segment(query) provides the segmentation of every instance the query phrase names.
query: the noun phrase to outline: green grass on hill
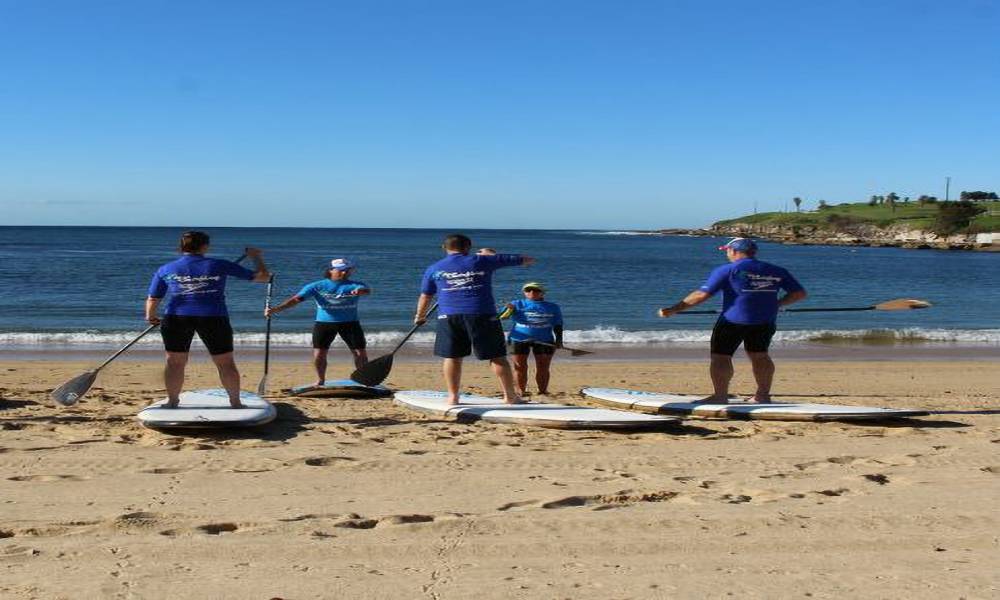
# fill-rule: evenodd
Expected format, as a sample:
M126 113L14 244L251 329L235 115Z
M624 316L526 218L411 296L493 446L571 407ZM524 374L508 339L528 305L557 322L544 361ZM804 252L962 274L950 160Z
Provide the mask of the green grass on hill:
M737 223L758 224L771 224L781 226L810 226L833 229L852 224L869 224L881 227L886 227L895 224L905 224L915 229L929 229L937 214L939 205L931 203L922 206L915 202L905 203L898 202L894 211L887 205L870 206L866 203L859 203L831 205L824 209L805 212L775 212L761 213L716 222L715 226L723 226ZM969 229L974 232L1000 231L1000 202L979 203L988 210L973 220Z

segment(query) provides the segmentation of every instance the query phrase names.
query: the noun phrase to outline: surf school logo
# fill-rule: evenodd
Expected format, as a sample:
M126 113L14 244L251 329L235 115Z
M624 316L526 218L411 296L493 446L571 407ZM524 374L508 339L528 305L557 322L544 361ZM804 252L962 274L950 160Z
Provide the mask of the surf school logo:
M741 292L758 292L777 293L777 288L783 280L781 277L753 273L741 271L736 274L736 278L740 284Z
M177 288L177 294L186 295L204 293L212 293L218 290L212 286L221 280L221 276L217 275L213 276L209 275L196 276L175 274L170 274L164 278L166 282L174 284Z
M486 276L486 271L472 271L458 272L438 271L433 274L433 279L438 280L443 280L449 290L462 289L468 289L479 285L473 286L477 279Z

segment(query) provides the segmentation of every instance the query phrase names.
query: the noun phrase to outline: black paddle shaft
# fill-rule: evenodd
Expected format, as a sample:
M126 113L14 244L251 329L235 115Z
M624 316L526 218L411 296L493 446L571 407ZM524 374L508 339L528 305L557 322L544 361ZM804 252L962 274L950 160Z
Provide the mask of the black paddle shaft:
M270 342L272 319L269 314L266 320L265 346L264 367L264 374L267 375L269 368ZM272 298L273 285L275 277L272 273L269 279L266 292L265 307L265 311L269 310L271 306Z
M877 306L869 306L867 307L845 307L823 308L809 308L787 309L780 309L780 312L844 312L863 311L876 310ZM694 311L682 311L677 313L677 315L712 315L722 313L718 310L696 310Z
M414 325L411 329L395 347L389 354L394 355L426 321L426 318L430 316L437 308L439 304L435 303L430 308L425 315L425 321Z

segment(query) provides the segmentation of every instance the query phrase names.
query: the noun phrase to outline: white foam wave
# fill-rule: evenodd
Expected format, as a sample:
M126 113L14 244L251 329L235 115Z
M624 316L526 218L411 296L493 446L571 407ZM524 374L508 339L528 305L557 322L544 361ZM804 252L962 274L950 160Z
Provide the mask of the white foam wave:
M913 343L1000 344L1000 329L965 329L903 328L899 329L875 329L841 330L828 329L782 330L775 335L775 342L781 344L812 343L849 343L872 344ZM601 326L586 330L568 330L565 335L567 345L660 346L709 343L711 334L710 329L674 330L626 330L615 327ZM133 339L137 331L104 332L96 331L76 332L16 332L0 333L0 345L25 347L40 346L65 347L85 347L122 345ZM304 331L296 333L272 333L271 342L277 346L310 346L312 333ZM401 340L405 331L366 331L369 345L381 347L391 346ZM237 345L264 346L265 333L240 333L234 337ZM411 343L418 346L431 346L435 336L432 331L420 331L411 338ZM139 342L140 346L157 347L161 343L158 334L152 333Z

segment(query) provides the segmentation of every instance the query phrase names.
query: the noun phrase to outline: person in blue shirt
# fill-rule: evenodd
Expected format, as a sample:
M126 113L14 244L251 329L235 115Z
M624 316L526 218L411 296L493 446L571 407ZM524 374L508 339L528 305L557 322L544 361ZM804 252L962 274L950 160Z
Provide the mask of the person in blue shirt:
M466 235L454 234L446 237L442 246L447 256L428 267L424 274L414 320L415 325L424 323L433 300L437 295L439 308L434 353L443 359L443 376L451 405L459 403L463 359L474 351L479 360L489 360L503 390L504 402L511 404L521 403L521 399L515 389L512 370L506 358L506 347L503 330L496 311L492 287L492 275L497 269L513 266L534 264L533 257L515 254L469 254L473 244Z
M233 334L225 301L226 280L230 277L261 283L269 280L270 275L262 259L262 252L255 248L245 248L246 255L254 261L256 271L247 269L233 262L205 256L210 246L210 237L201 231L189 231L182 234L179 246L182 257L160 267L152 277L145 306L145 318L150 324L159 325L167 357L167 362L164 376L169 408L176 408L183 385L191 342L196 332L207 348L218 371L222 385L228 391L231 407L242 408L240 400L240 376L233 354ZM163 319L157 316L159 303L169 293Z
M353 354L356 368L360 368L368 362L365 335L358 318L358 302L361 296L371 294L371 289L365 283L349 279L358 266L348 258L337 258L332 260L325 274L325 278L305 285L299 292L278 305L265 312L265 316L270 316L295 306L310 298L316 303L316 314L312 337L313 351L313 363L317 376L317 386L324 386L326 376L328 351L338 334Z
M545 300L545 287L539 282L528 282L522 288L524 298L507 304L501 318L511 318L513 326L508 336L508 345L512 358L518 390L521 395L526 395L528 375L528 355L533 352L536 366L535 379L539 394L547 395L550 378L550 366L556 349L562 347L563 339L563 320L560 305Z
M770 394L775 368L768 352L776 327L776 321L779 309L806 298L807 292L786 269L756 259L758 248L753 240L746 238L735 238L718 249L725 250L729 263L713 270L704 284L675 305L660 310L660 317L669 317L707 300L719 291L723 292L723 308L712 332L710 373L715 393L704 399L705 403L728 403L730 382L734 374L732 356L742 343L751 362L757 390L749 401L763 403L771 402Z

